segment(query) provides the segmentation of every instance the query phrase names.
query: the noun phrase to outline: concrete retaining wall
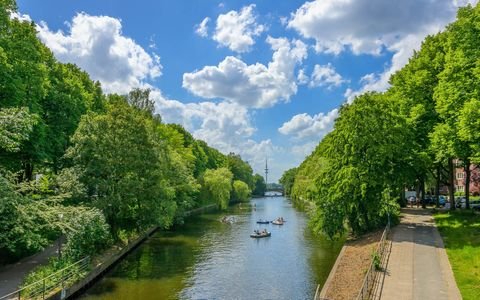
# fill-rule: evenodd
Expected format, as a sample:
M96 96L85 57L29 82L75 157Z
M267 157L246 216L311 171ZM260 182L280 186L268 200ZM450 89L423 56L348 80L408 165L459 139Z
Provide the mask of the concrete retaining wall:
M321 291L319 295L316 295L316 299L328 299L327 296L327 292L332 281L334 277L339 264L344 254L346 247L344 244L333 266L325 283L323 286Z

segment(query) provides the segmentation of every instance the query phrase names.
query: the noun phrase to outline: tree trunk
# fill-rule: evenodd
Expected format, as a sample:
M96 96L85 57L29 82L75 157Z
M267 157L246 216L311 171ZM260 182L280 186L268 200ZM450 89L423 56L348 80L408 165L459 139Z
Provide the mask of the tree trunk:
M405 198L405 188L404 186L401 190L400 195L400 201L399 203L401 207L405 207L407 206Z
M31 181L33 178L33 163L29 160L24 163L24 178L22 178L26 181Z
M439 208L440 206L439 202L440 190L440 183L441 177L440 179L441 173L440 164L438 164L437 167L436 174L437 172L436 179L435 195L436 197L436 207Z
M425 198L425 180L422 176L420 183L421 199L421 204L423 209L427 208L426 207Z
M420 180L417 179L416 184L415 190L416 192L416 196L415 203L418 208L418 204L420 200L421 185Z
M449 190L450 206L450 210L455 210L455 206L454 189L454 173L453 158L449 158L448 161L449 181Z
M470 209L469 201L470 191L470 182L471 174L470 165L470 161L469 159L465 159L464 162L465 178L465 191L466 205L466 209Z

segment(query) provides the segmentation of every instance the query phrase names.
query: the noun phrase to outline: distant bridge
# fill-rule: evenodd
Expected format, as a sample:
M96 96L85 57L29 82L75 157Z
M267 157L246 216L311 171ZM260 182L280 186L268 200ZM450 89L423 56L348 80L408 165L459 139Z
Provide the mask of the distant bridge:
M284 191L283 187L277 187L273 188L267 188L264 195L266 196L264 197L271 197L280 196L284 196Z

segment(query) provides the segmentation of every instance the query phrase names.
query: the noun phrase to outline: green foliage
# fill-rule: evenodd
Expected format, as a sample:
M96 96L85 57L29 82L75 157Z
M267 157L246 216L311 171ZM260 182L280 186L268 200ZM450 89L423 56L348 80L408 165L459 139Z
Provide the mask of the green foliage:
M129 229L137 229L156 224L162 226L168 226L172 224L175 211L175 203L172 198L172 193L162 185L162 175L159 157L151 137L150 128L142 112L128 105L124 98L117 96L110 96L106 114L90 114L84 117L72 139L73 145L68 154L80 172L80 180L86 187L91 200L91 204L101 209L105 215L114 232L120 228Z
M254 180L252 174L252 169L250 165L242 160L240 156L234 153L229 153L226 158L227 166L233 175L233 179L242 181L248 184L249 188L252 189L254 188Z
M380 271L382 269L381 262L381 258L379 254L375 251L373 251L372 256L372 261L374 265L375 270Z
M253 195L260 196L264 196L266 189L266 185L263 176L259 175L260 174L255 174L253 178L254 182L254 186L255 186L252 192Z
M69 228L66 232L67 243L65 244L64 253L71 261L75 261L84 257L87 256L93 255L110 246L112 240L110 234L109 226L108 226L102 213L96 209L90 209L78 214L73 215L69 221L68 219Z
M6 108L0 109L0 149L10 152L14 152L19 151L23 141L28 140L30 134L33 130L33 128L37 122L37 116L29 113L28 108L24 107L18 108Z
M67 280L65 284L73 283L86 276L89 269L81 269L79 265L72 265L74 262L67 259L60 260L56 257L51 259L47 265L37 267L30 273L26 276L22 284L22 287L27 287L21 292L22 298L32 298L31 295L37 293L39 288L43 288L43 281L46 277L45 286L55 286L58 284L58 280L62 273L60 273L54 276L49 276L60 271L65 268L69 267L69 272L71 272L71 276ZM33 283L40 282L41 286L37 284L32 285Z
M424 185L450 184L449 190L453 196L454 180L448 180L453 170L444 171L446 162L452 162L452 158L459 158L467 167L470 161L479 162L479 144L480 92L479 83L480 75L478 42L480 38L480 5L473 7L469 6L460 9L456 21L448 26L445 31L426 38L420 50L414 53L408 64L390 78L391 88L383 94L367 93L356 98L352 104L346 104L341 108L333 131L322 140L315 150L296 170L293 180L287 171L282 178L284 186L294 200L298 199L314 201L318 209L313 213L311 223L316 231L322 231L333 237L350 229L356 234L378 227L390 216L392 222L396 222L399 214L398 197L406 187L422 189Z
M251 191L247 184L242 181L238 180L234 180L233 183L233 189L234 199L241 202L246 202L250 199Z
M395 103L386 96L381 94L369 93L356 98L352 104L342 107L333 132L326 138L308 160L316 162L312 165L320 167L302 188L309 192L303 195L315 201L320 211L316 213L312 219L313 227L326 233L331 237L342 234L346 231L345 224L349 225L355 235L378 227L384 224L387 218L387 206L391 205L391 201L383 200L382 194L387 189L396 190L402 183L402 173L405 163L409 157L409 151L404 146L410 138L409 133L405 129L405 120L395 113ZM301 177L303 168L310 167L308 163L299 168L295 182L295 186L305 179Z
M225 168L218 168L220 169L213 170L207 169L204 175L204 179L205 185L209 192L213 200L218 204L221 209L226 209L228 205L230 199L230 195L232 188L233 173L229 169Z
M0 228L3 228L0 232L0 250L6 252L8 256L15 258L21 257L30 254L43 248L49 243L49 235L56 229L52 221L53 211L55 209L43 201L34 201L27 197L21 195L14 190L14 185L9 182L6 178L0 176Z
M295 177L297 173L297 168L293 168L286 171L282 174L282 176L279 181L283 186L284 190L286 195L291 195L291 192L295 181ZM300 177L299 180L301 180Z
M472 161L480 165L480 99L472 99L466 102L460 113L459 122L459 136L462 141L468 143L472 148Z

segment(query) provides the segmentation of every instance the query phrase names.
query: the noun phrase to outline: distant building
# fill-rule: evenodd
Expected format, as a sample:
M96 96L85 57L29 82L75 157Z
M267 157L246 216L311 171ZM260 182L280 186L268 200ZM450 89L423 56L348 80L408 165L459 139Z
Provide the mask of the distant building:
M462 165L460 160L454 160L455 167L454 182L455 188L455 192L465 193L465 182L466 176L465 171ZM471 172L470 181L470 194L475 195L475 196L480 195L480 166L471 164L470 168Z

